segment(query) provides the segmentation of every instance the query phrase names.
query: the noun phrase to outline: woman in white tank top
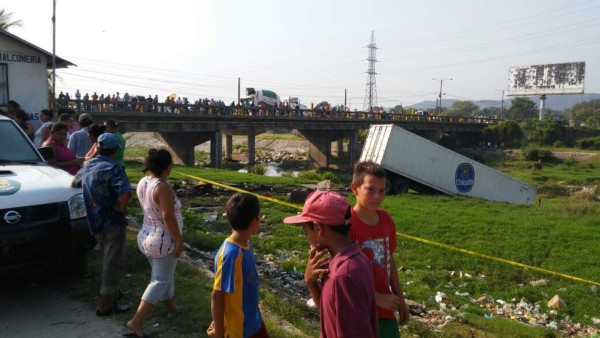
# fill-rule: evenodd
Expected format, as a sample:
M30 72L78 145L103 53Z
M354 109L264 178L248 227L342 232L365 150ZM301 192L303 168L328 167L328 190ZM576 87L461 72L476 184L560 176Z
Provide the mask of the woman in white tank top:
M174 275L177 259L183 251L182 231L183 225L183 219L180 212L181 204L170 185L166 181L172 169L172 159L170 153L165 149L150 149L144 165L144 172L150 171L150 175L141 179L137 186L137 193L138 199L143 209L144 216L143 225L137 236L138 247L143 254L147 256L152 268L151 281L141 298L140 304L136 313L132 319L127 322L127 326L136 336L143 336L143 324L145 317L149 314L156 303L161 301L166 305L169 318L173 316L181 309L176 305L174 298Z

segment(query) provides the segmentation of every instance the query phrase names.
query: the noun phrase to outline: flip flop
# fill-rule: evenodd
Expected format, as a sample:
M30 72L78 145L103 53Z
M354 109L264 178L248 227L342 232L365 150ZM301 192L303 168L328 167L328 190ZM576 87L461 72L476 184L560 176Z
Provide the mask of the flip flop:
M112 308L108 311L104 312L102 312L98 309L96 312L96 316L105 317L103 316L108 316L114 313L118 314L125 313L129 312L130 308L128 305L117 305L115 301Z

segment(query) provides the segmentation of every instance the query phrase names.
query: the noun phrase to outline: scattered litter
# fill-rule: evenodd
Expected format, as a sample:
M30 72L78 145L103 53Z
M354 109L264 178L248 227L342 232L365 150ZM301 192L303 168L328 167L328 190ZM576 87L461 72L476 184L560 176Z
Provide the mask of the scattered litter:
M600 325L600 319L598 318L592 317L591 319L594 325Z
M462 292L462 293L457 291L456 290L455 295L465 297L471 295L467 292Z
M530 284L535 287L543 286L547 286L548 284L548 280L546 279L541 279L539 280L531 281Z
M161 325L158 323L157 323L153 324L154 329L155 328L157 328Z
M211 212L206 212L204 215L204 222L207 223L212 223L216 221L217 217L217 212L215 211L209 211Z
M129 273L124 276L127 278L133 277L132 276L132 274L129 274Z
M446 296L445 294L441 292L437 292L436 296L435 297L435 301L438 303L442 303L442 302Z
M553 329L558 329L558 325L557 322L553 321L548 324L546 326Z
M566 308L567 306L563 299L560 296L556 295L547 303L548 308L551 308L555 309L560 308Z
M308 307L312 307L312 308L316 307L315 304L314 300L311 298L306 301L308 302L306 302Z
M507 302L501 299L497 299L496 302L502 305L505 305L506 303Z
M495 317L494 316L490 314L484 314L484 318L486 319L490 319Z
M472 278L472 275L467 273L466 273L463 275L467 278Z

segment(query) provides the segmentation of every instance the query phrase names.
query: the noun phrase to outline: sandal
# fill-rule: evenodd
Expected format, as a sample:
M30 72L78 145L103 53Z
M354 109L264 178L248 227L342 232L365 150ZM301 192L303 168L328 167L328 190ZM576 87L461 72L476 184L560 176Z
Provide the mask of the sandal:
M130 308L128 305L117 305L116 302L113 302L113 306L112 307L109 311L103 312L102 312L98 309L96 312L96 316L101 316L99 317L108 316L114 313L118 314L125 313L129 312Z

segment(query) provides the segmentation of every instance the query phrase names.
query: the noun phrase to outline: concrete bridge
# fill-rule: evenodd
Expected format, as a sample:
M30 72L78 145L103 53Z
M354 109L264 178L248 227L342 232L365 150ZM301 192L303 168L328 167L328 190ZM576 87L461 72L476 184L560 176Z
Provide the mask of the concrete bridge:
M170 147L177 164L194 165L194 146L210 141L211 167L220 168L223 158L231 158L233 135L247 135L248 163L252 165L255 161L255 136L270 130L295 129L309 142L309 159L321 167L330 167L332 152L332 143L336 142L339 157L343 152L343 141L348 139L347 156L350 165L359 159L360 151L358 134L360 129L366 129L372 124L395 124L436 142L443 133L452 133L459 137L474 133L481 133L486 126L497 123L497 120L480 118L455 118L443 116L427 116L407 114L379 114L362 112L305 110L262 108L245 108L241 107L155 104L116 106L74 100L67 104L79 113L85 112L92 115L95 122L100 123L108 118L117 121L121 132L152 132ZM225 136L225 154L223 154L223 136Z

